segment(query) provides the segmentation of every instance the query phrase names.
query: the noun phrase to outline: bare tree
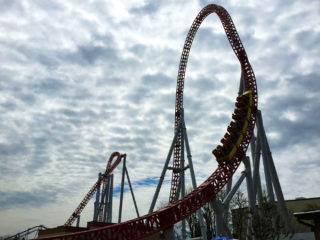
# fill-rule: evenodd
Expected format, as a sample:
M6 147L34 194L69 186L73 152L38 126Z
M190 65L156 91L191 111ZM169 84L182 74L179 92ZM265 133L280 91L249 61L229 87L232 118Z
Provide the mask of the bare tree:
M196 237L201 235L201 232L200 225L198 217L196 213L195 213L191 214L191 215L187 217L187 220L186 218L190 231L191 237Z
M196 237L201 236L201 232L200 223L196 212L187 217L186 220L190 231L191 237ZM192 187L188 187L187 191L186 189L186 194L190 193L193 190Z
M263 196L263 201L261 205L262 206L258 206L258 213L253 216L252 227L249 231L251 232L252 237L249 238L251 239L255 238L257 240L278 240L280 236L280 214L278 214L277 206L272 202L268 200L266 196Z
M282 233L286 237L292 238L293 234L286 231L282 217L276 203L270 201L267 197L265 193L264 194L262 204L259 206L257 206L257 213L253 217L252 226L250 230L251 235L248 239L263 240L279 240ZM292 214L289 215L292 217Z
M246 235L246 225L248 214L248 201L244 193L243 194L239 189L235 194L231 202L230 201L230 206L227 213L228 215L227 224L230 225L230 229L234 229L234 235L240 240L244 240ZM206 226L208 239L210 239L216 235L216 220L215 213L211 206L208 202L202 209L203 213L204 222ZM197 213L193 213L186 219L189 229L190 229L191 237L197 237L201 236L201 230L199 221ZM223 201L226 195L226 191L222 190L217 196L214 200L218 199L219 200ZM188 191L191 191L191 187ZM233 210L236 209L236 211Z
M206 224L207 235L210 240L211 238L209 237L213 236L215 229L215 217L214 212L209 203L207 203L203 208L203 217Z
M244 194L244 193L239 190L235 193L235 194L230 204L231 213L232 217L233 233L234 237L235 237L240 240L244 240L246 235L247 220L248 214L248 200Z

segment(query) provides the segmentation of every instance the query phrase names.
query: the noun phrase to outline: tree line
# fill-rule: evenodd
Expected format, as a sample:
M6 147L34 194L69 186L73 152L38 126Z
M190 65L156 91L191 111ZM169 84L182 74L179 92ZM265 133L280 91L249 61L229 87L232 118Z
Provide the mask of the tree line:
M290 237L286 231L277 206L276 203L270 202L265 193L263 196L263 200L260 206L256 206L257 213L252 216L252 225L248 230L248 217L252 214L248 206L248 200L246 195L242 191L238 190L235 194L230 203L227 212L223 213L226 215L226 224L231 231L232 237L241 240L246 240L248 235L248 240L279 240L281 234L283 234ZM211 204L208 203L202 207L204 222L206 228L208 240L210 240L217 235L216 222L216 216ZM192 213L186 220L190 231L191 237L197 237L201 236L201 228L197 213ZM222 190L214 200L218 200L223 201L226 195L226 191Z

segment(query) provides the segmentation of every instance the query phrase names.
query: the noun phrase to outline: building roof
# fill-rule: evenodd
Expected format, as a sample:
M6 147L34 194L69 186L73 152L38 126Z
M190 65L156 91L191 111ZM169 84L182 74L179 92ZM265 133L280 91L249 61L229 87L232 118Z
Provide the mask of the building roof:
M317 218L320 218L320 210L316 210L314 211L302 212L298 212L294 213L294 217L295 216L301 219L306 220L313 220Z

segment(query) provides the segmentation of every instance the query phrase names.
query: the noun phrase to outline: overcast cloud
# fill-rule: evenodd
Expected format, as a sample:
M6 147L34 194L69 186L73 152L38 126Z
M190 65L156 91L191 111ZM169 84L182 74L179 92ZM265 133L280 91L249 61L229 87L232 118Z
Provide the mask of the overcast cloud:
M112 152L117 151L127 154L127 165L141 214L147 213L173 136L176 79L181 52L188 30L199 11L211 1L111 1L96 0L92 1L0 0L0 223L0 235L13 234L39 224L54 227L64 223L96 180L98 173L104 171L107 160ZM320 101L320 2L316 0L304 1L300 0L235 1L213 1L226 8L232 17L244 45L257 78L259 102L269 142L285 197L290 200L299 197L319 197ZM210 153L223 135L230 119L238 89L240 73L239 64L230 47L218 17L211 14L200 27L190 54L186 77L184 97L185 115L198 185L218 166ZM126 209L123 220L135 217L135 213L128 190L125 197ZM158 203L168 201L171 173L168 172ZM89 203L80 220L83 226L92 219L93 201ZM115 189L119 189L120 167L115 170ZM118 194L115 198L114 221L117 217Z

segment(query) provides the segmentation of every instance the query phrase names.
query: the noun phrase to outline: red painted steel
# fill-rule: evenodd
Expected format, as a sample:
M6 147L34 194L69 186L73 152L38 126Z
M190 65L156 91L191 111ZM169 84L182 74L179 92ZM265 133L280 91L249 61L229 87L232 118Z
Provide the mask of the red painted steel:
M249 62L244 48L231 18L227 11L222 7L214 4L210 4L201 10L194 21L188 33L181 56L177 80L176 96L175 115L175 128L177 128L180 120L180 111L183 106L183 96L185 72L186 70L189 54L195 35L203 20L210 14L214 12L217 14L221 21L229 41L233 49L241 64L241 69L244 74L246 86L245 85L245 90L252 90L254 98L254 109L257 109L257 89L254 74ZM177 190L180 172L173 171L172 176L169 202L172 203L176 200ZM174 153L173 167L179 169L181 160L181 133L179 133L175 144Z
M74 221L75 221L76 217L80 214L87 204L88 202L101 184L102 181L103 183L106 179L106 176L111 173L114 169L120 163L122 156L119 152L113 152L110 157L108 161L105 173L101 176L101 178L97 180L97 181L89 191L84 198L80 203L73 213L71 215L64 225L65 226L71 226ZM116 156L117 158L113 164L112 162Z
M244 49L232 20L227 11L222 7L211 3L201 10L195 19L190 29L184 45L179 68L177 86L175 117L176 128L180 118L179 110L183 107L183 96L184 78L189 52L195 35L202 21L211 13L216 13L221 21L229 41L235 53L239 60L245 83L245 90L251 90L253 95L253 103L251 109L250 120L244 137L235 155L229 163L223 163L213 172L211 176L196 189L181 199L161 209L138 218L110 226L83 232L46 238L47 239L67 240L90 239L126 240L133 239L140 239L170 227L188 216L213 199L231 178L244 157L252 136L255 122L255 117L257 110L257 88L254 74ZM179 144L181 140L177 140L175 151L175 161L179 161L180 148ZM176 176L173 176L173 186L170 191L175 195L177 185Z

